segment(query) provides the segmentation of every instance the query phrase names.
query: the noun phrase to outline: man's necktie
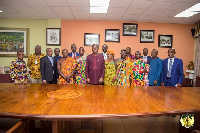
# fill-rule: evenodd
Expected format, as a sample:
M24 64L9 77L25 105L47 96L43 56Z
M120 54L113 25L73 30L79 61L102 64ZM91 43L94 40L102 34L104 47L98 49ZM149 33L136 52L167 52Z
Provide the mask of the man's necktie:
M172 66L172 59L170 57L169 67L167 75L167 77L171 78L171 74Z

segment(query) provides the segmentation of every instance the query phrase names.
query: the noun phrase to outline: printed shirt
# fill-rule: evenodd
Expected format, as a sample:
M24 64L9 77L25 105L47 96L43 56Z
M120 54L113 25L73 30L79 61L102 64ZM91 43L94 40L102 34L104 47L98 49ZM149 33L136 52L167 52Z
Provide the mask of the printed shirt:
M117 63L117 69L119 69L119 72L117 76L117 85L124 86L130 86L130 80L129 82L130 75L132 75L133 70L132 72L131 67L133 63L129 57L126 57L126 59Z
M28 62L27 65L31 71L31 77L35 79L41 79L40 64L40 59L46 55L42 54L39 56L38 56L34 53L35 54L31 54L28 58Z
M84 54L86 55L84 55L81 57L77 59L77 65L75 70L76 84L86 84L86 78L85 74L86 60L88 55Z
M27 81L29 78L29 74L27 70L26 63L23 61L21 61L17 59L16 59L13 61L12 62L10 66L10 76L12 79L13 80L16 82L21 83L27 83Z
M149 65L148 65L146 61L142 59L139 59L135 61L134 62L132 66L133 75L131 76L132 82L131 81L131 86L148 86L149 81L148 80ZM143 73L144 68L145 69L147 70L147 73Z
M60 67L62 73L66 76L70 76L70 75L72 72L76 67L76 59L75 61L72 57L68 56L62 63L61 65L61 69ZM70 83L67 83L65 79L60 76L59 75L58 84L73 84L73 75L70 79Z

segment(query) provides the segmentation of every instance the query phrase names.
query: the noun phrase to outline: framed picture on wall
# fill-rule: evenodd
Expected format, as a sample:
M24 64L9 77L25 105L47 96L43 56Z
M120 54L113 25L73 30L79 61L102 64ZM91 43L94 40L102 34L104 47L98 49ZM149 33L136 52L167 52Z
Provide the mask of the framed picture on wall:
M17 51L19 50L24 52L24 57L27 57L29 53L29 29L27 28L8 28L0 27L0 56L3 57L13 57L17 56Z
M120 29L105 29L105 42L120 42Z
M172 48L173 39L173 35L159 35L158 38L158 47L168 48Z
M94 44L100 45L99 44L100 40L99 42L100 38L100 34L90 33L84 33L84 46L91 46Z
M132 23L123 23L123 36L137 36L137 34L138 24Z
M140 30L140 43L154 43L154 30Z
M46 28L46 43L47 45L56 46L60 46L61 44L61 28Z

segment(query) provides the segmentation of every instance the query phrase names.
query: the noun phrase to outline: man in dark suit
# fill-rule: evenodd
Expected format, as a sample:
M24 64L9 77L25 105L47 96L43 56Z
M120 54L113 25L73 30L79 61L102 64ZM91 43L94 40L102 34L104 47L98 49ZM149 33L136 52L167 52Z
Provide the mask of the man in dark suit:
M183 79L183 64L182 60L174 57L175 52L176 53L174 48L170 48L168 51L168 54L169 58L164 59L163 62L162 80L162 81L161 85L164 86L173 86L180 87L182 83Z
M56 59L52 57L53 52L51 48L47 48L46 53L47 51L47 55L41 58L40 63L40 69L42 78L42 82L45 84L56 84L57 82L57 63Z
M104 60L108 59L107 58L107 53L108 47L105 43L102 47L102 49L103 53L102 53L104 57Z
M147 62L147 64L151 65L150 64L150 62L152 58L151 56L148 56L148 50L149 49L145 48L143 50L143 56L140 57Z
M76 53L76 49L77 49L75 44L72 44L71 47L72 52L67 55L75 59L76 59L77 56L81 56L80 55L77 51Z

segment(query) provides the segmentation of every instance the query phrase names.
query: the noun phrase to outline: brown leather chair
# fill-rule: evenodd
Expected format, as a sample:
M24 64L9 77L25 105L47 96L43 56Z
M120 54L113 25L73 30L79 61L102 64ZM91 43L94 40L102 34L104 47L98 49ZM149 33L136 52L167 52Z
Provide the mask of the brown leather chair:
M190 82L192 81L188 78L186 78L184 77L182 82L182 86L185 87L193 87L193 82Z
M12 78L11 80L10 74L0 74L0 83L12 83Z
M195 86L198 87L200 87L200 77L198 76L196 76L196 82Z

